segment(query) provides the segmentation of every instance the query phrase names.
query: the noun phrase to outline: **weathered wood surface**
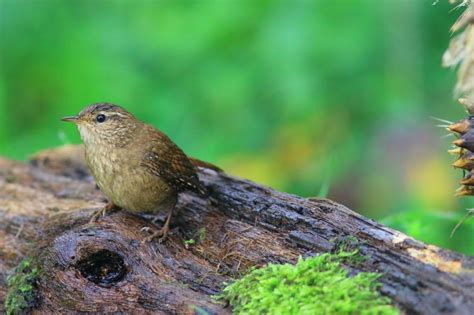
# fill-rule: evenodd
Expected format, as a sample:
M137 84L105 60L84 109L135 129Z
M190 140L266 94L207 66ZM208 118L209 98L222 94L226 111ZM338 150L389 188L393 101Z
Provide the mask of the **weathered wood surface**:
M0 285L0 301L6 296L5 275L25 256L34 254L43 271L37 288L39 305L32 312L39 314L74 312L117 312L134 313L193 314L199 308L211 314L226 314L232 311L224 305L214 303L211 296L218 293L224 283L252 266L260 266L270 262L295 262L299 256L308 256L323 252L336 251L343 246L357 248L366 258L359 266L347 266L355 271L374 271L383 273L381 291L393 299L396 305L409 314L471 314L474 309L474 258L425 244L361 216L341 205L327 200L311 200L275 191L248 181L204 169L200 169L200 178L213 194L206 200L192 194L183 194L180 198L178 214L174 217L172 234L166 243L141 244L144 234L140 228L154 225L145 218L125 212L114 213L94 224L88 223L89 215L104 204L104 198L91 179L83 161L81 147L65 147L40 153L28 165L0 158L0 271L2 278ZM185 245L187 239L195 239L197 244Z

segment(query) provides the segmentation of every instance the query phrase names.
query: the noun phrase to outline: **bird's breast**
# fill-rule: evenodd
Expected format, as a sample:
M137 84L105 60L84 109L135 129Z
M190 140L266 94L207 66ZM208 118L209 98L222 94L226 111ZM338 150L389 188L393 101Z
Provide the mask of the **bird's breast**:
M86 160L98 185L107 198L115 204L130 211L139 212L154 212L158 210L161 204L168 200L175 192L159 177L144 171L143 166L140 165L140 160L135 152L129 149L118 149L106 150L99 148L92 149L86 147Z

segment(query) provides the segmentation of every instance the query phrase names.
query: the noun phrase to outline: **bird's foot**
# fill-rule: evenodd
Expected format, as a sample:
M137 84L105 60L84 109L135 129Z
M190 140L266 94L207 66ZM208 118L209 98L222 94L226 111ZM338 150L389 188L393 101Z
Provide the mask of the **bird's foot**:
M114 203L109 202L108 204L101 209L98 210L93 213L89 222L89 223L93 223L97 221L100 217L104 217L107 213L110 213L118 210L121 209L113 204Z
M148 227L145 227L140 230L143 231L152 231L152 234L146 237L142 240L142 244L145 243L150 242L156 237L160 237L158 241L161 243L165 241L167 239L170 228L170 222L173 211L173 209L171 209L168 214L164 224L162 228L159 230L154 230Z
M159 243L163 243L167 238L170 230L169 225L165 224L161 229L157 230L153 229L149 227L144 227L140 230L143 232L152 232L152 234L142 239L142 244L146 243L151 242L154 238L159 237L158 241Z

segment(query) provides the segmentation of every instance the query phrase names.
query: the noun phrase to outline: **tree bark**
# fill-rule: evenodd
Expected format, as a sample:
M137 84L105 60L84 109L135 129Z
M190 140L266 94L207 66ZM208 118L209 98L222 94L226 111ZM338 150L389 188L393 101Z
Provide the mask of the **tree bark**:
M273 190L255 183L203 168L199 170L200 179L212 192L207 199L190 193L182 193L172 224L172 233L165 243L154 242L143 244L139 241L146 235L142 227L154 227L149 218L120 211L102 218L94 224L88 223L91 213L104 205L105 200L90 176L82 158L82 149L77 146L66 146L37 154L28 165L0 158L0 272L3 276L0 286L0 300L4 301L7 290L5 279L7 272L27 256L33 256L41 270L36 289L38 302L32 313L45 314L64 312L106 312L182 314L228 314L232 309L213 301L212 296L219 293L225 282L239 276L253 266L261 266L267 263L296 262L299 256L310 256L324 252L335 252L342 248L359 250L365 259L357 265L347 267L354 272L369 271L382 273L381 292L391 298L397 307L409 314L471 314L474 309L474 258L426 244L372 221L341 205L325 199L308 199Z

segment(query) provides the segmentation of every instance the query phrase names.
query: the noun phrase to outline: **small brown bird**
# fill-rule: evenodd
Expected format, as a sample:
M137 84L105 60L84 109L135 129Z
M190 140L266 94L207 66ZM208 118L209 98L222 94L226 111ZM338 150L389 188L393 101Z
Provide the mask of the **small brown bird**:
M197 165L217 169L210 164L187 157L179 147L162 132L138 120L130 113L119 106L107 103L96 103L85 108L76 116L65 117L61 120L75 123L78 127L81 138L84 144L86 161L99 187L109 200L106 206L93 214L91 221L95 221L102 215L122 208L134 212L157 213L168 212L164 226L143 240L149 241L160 235L160 242L167 238L172 214L177 201L178 194L183 191L188 190L201 194L206 194L206 190L199 180L193 162Z

